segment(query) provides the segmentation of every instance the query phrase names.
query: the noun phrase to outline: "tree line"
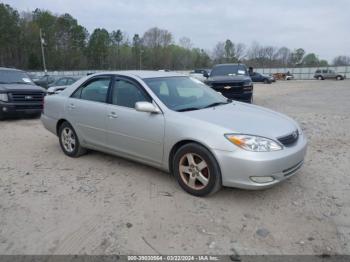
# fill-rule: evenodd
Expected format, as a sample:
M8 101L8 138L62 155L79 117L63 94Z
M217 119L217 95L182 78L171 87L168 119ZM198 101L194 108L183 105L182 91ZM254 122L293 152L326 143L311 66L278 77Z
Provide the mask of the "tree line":
M287 67L310 66L328 66L328 62L319 58L315 53L306 53L304 49L300 48L292 50L286 47L263 46L256 42L249 47L242 43L235 43L229 39L217 43L215 47L210 51L194 47L189 37L182 37L176 42L172 33L167 30L155 27L148 30L142 35L135 34L131 37L125 32L119 29L109 32L103 28L96 28L90 35L86 28L78 23L76 19L69 14L56 15L47 10L36 9L31 12L24 12L20 13L9 5L0 3L0 66L13 67L30 70L42 70L41 40L44 47L48 70L111 69L123 70L130 69L157 69L186 70L196 68L207 68L217 63L232 63L239 62L254 67ZM339 56L333 59L332 64L337 66L350 65L350 56ZM40 40L40 29L44 36Z

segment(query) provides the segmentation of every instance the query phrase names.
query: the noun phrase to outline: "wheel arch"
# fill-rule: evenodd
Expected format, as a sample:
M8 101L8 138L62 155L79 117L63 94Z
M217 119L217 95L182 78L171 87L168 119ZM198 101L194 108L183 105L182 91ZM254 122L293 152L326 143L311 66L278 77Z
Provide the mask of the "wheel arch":
M181 147L187 144L193 143L201 146L208 150L212 155L218 164L220 170L220 166L218 161L215 155L210 148L206 145L198 141L191 139L183 139L174 144L171 149L169 154L168 161L169 172L172 174L173 172L173 160L176 153ZM221 169L220 172L221 174Z
M63 118L59 120L58 121L56 125L56 135L59 135L59 130L61 126L64 122L66 122L70 124L68 120L67 122L67 120Z

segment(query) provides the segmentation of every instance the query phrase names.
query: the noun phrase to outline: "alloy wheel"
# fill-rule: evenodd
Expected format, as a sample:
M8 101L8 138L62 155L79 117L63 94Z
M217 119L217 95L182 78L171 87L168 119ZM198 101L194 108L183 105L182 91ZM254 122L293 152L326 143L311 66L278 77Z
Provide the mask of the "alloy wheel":
M70 128L66 127L62 130L61 136L62 144L64 148L67 152L72 153L75 149L76 143L76 139L74 133Z
M210 173L208 165L206 161L200 156L196 154L192 153L187 153L181 157L179 164L179 170L180 176L184 183L189 187L195 190L200 190L204 188L208 185L209 181Z

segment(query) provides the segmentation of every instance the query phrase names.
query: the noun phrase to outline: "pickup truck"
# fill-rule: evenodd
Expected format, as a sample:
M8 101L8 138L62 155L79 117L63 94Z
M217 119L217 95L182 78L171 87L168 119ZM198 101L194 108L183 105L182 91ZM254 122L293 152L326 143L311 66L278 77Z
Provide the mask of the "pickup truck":
M219 92L224 96L230 99L236 100L249 103L252 103L253 99L253 83L248 73L247 67L243 64L219 64L214 66L209 76L204 82L215 90Z
M10 68L6 68L0 67L0 120L4 119L4 118L13 116L30 115L40 115L42 111L43 107L43 103L44 97L46 93L44 89L34 84L26 72L19 70Z

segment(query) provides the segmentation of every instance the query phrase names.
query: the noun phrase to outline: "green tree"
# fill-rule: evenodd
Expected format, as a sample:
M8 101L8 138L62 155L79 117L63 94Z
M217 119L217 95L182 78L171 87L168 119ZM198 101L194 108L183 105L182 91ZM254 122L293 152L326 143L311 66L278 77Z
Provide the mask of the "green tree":
M18 12L8 5L6 4L0 3L0 66L19 66L19 55L17 47L18 47L20 29L19 22L19 16Z
M93 32L90 37L87 48L88 58L90 68L99 69L104 69L108 68L107 57L108 59L108 53L110 45L110 39L108 31L105 29L96 28Z
M115 44L117 48L116 47L117 53L117 57L115 61L115 67L121 68L121 62L120 51L120 47L124 37L123 38L123 33L119 29L116 31L112 31L111 36L111 40L114 46Z
M310 66L310 67L314 66L318 66L319 64L319 60L315 53L310 53L306 55L305 56L302 61L303 66Z
M301 48L297 48L299 49L294 50L291 55L291 61L293 65L293 66L300 65L302 62L303 58L305 54L305 50Z
M235 48L234 44L231 40L227 39L225 42L224 48L225 50L225 54L226 62L230 63L235 62L236 62L235 55Z

